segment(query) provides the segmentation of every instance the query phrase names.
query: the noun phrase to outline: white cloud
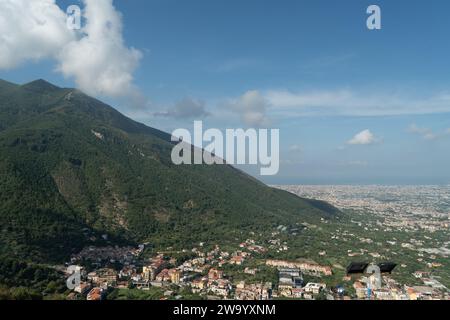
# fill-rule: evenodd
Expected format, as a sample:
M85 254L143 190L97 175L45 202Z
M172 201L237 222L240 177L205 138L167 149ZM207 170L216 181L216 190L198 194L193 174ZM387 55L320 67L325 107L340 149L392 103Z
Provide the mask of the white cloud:
M248 91L243 95L236 99L230 101L225 105L228 107L234 112L240 115L241 119L246 125L254 127L260 127L269 125L270 122L266 114L267 110L270 106L266 98L263 97L259 91L254 90L252 91Z
M450 128L443 131L444 132L438 133L434 133L432 129L423 127L420 127L415 124L411 124L408 129L408 132L419 135L420 136L424 139L427 140L435 140L443 137L450 134Z
M339 163L339 165L347 167L365 167L369 166L369 163L366 161L355 160L351 161L343 162Z
M0 0L0 69L11 69L16 67L29 60L36 61L47 57L55 58L60 51L66 44L75 39L75 34L66 27L66 14L56 5L54 0Z
M266 98L276 107L323 107L341 104L348 101L352 99L352 93L348 91L344 91L326 92L312 92L297 94L287 91L268 91L266 94Z
M84 16L87 22L82 31L83 35L80 40L73 41L64 46L58 56L59 60L58 70L62 72L65 76L74 78L79 88L88 94L97 95L120 96L136 94L133 84L133 72L138 65L142 55L138 50L126 47L122 36L122 21L121 14L115 9L111 0L84 0L85 6Z
M437 135L434 134L431 129L427 128L419 127L415 124L411 124L408 130L410 133L417 134L423 137L424 139L429 140L433 140L437 138Z
M46 58L57 59L57 70L67 77L73 78L80 89L88 94L118 97L129 97L135 102L144 100L133 84L133 73L138 65L142 55L137 49L125 47L122 32L122 21L121 14L114 8L112 0L83 0L85 6L83 14L86 23L80 32L67 29L65 12L56 5L55 0L0 0L0 9L0 69L8 69L13 68L29 60L35 61Z
M353 90L345 89L340 90L319 91L299 92L293 92L285 90L269 90L263 94L273 108L273 112L285 116L305 116L328 115L357 116L380 116L387 115L428 114L450 112L450 95L446 94L437 94L433 96L414 98L410 94L381 92L371 93L357 92Z
M301 150L303 150L301 146L299 145L293 144L295 145L291 145L289 148L289 151L292 152L296 153L301 152L303 151Z
M379 141L375 137L370 130L366 129L357 134L351 139L347 142L347 144L354 145L369 145L375 143Z
M247 122L256 123L260 122L267 123L268 119L273 118L285 119L295 117L336 116L373 117L382 116L417 115L445 113L450 113L450 94L439 93L425 97L413 97L410 93L396 92L378 92L370 93L348 89L341 89L337 90L319 90L296 92L285 90L249 91L241 97L233 100L228 104L233 111L238 111L247 118ZM249 106L259 105L261 107L247 107ZM258 100L258 104L251 102Z
M209 115L209 114L206 110L204 101L202 101L190 98L184 98L184 99L175 104L175 106L166 111L162 112L155 113L156 116L169 117L178 119L182 119L203 118Z

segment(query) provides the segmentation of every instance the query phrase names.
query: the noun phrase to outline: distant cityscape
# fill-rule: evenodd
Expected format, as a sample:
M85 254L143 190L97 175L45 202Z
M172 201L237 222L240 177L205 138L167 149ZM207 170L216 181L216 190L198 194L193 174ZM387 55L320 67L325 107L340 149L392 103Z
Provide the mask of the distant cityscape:
M386 221L382 224L387 227L396 228L400 230L425 230L429 231L448 230L450 221L450 185L444 186L383 186L379 185L363 186L330 185L330 186L297 185L293 186L276 186L293 193L301 197L322 200L327 202L341 209L361 211L383 217Z
M447 214L450 212L450 185L439 186L437 185L375 185L288 185L286 186L276 186L276 187L287 190L305 198L311 198L320 199L331 203L336 206L349 209L353 208L364 209L368 209L372 208L378 212L390 210L392 208L396 208L401 211L408 211L412 213L428 213L431 211ZM381 204L385 204L385 207L380 207Z

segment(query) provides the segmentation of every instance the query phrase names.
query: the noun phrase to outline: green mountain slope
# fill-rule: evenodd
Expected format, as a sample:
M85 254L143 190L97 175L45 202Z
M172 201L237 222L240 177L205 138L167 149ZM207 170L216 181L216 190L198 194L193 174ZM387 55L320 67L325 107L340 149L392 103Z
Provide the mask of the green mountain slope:
M176 166L171 163L170 154L173 146L169 135L136 122L122 115L114 109L76 90L59 88L41 80L21 86L0 80L0 225L2 229L0 240L0 254L39 261L59 261L89 243L101 241L101 235L107 234L110 240L124 242L148 241L157 246L179 246L200 241L233 239L243 233L255 230L263 230L278 225L333 217L338 211L326 203L305 200L288 193L270 188L231 166Z

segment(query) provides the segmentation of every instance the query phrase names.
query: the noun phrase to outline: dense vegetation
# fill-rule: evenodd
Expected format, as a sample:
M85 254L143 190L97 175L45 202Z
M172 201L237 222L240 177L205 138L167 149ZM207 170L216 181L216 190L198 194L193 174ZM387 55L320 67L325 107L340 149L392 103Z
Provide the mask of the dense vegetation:
M10 259L7 257L1 257L0 262L0 300L40 300L46 297L50 297L57 300L57 295L63 293L67 290L64 279L58 271L45 266L31 263L19 262L14 259Z

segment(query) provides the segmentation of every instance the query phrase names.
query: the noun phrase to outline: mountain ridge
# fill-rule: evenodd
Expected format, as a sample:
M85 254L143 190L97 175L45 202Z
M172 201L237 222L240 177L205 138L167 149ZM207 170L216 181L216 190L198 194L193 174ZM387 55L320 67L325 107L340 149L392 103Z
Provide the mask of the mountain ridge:
M303 199L284 191L273 189L236 168L226 165L175 166L169 157L173 146L169 134L150 127L126 117L113 108L75 89L60 88L41 79L21 86L0 81L0 207L0 221L5 231L0 238L0 253L28 259L60 261L88 244L103 243L101 235L107 235L110 242L125 243L150 242L155 246L176 246L203 241L228 240L245 236L247 232L262 230L284 223L296 223L334 217L340 212L326 203Z

